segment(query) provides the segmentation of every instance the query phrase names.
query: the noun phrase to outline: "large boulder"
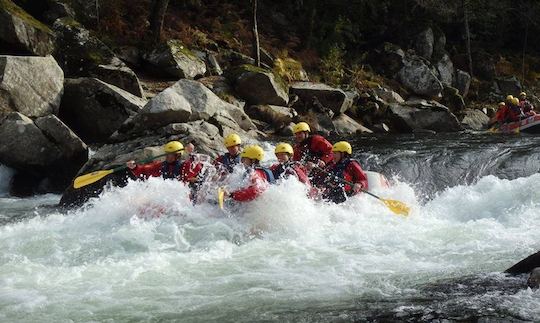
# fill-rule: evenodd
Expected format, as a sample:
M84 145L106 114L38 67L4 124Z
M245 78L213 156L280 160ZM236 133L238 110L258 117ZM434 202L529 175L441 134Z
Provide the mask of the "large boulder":
M126 121L120 130L119 134L136 134L142 131L156 129L172 123L179 123L198 120L207 120L214 116L219 110L222 117L226 113L231 119L248 117L240 114L239 108L232 105L222 100L205 86L199 82L191 80L183 79L163 91L150 100L138 114Z
M433 54L434 46L434 40L435 40L433 31L431 28L427 28L427 29L421 32L416 38L414 49L418 55L423 57L426 59L430 60Z
M459 131L463 129L456 116L450 112L448 108L434 101L418 100L408 101L403 104L391 104L388 113L396 129L403 132L409 132L417 130L430 130L440 132L452 132Z
M343 90L320 83L304 82L294 82L290 88L290 93L296 95L299 99L298 104L304 107L305 110L310 110L316 107L320 110L322 108L330 110L336 115L346 112L352 105L353 101Z
M450 108L452 112L458 112L466 108L466 106L465 102L463 98L459 93L459 92L456 88L445 86L442 94L443 98L442 103L446 106Z
M406 55L404 51L398 46L394 44L390 43L384 43L381 47L376 49L369 57L369 61L370 65L374 67L375 70L389 78L393 78L403 67L403 61Z
M471 82L471 78L470 74L464 71L457 69L456 72L454 80L454 87L457 88L462 97L466 97L469 91L469 89Z
M31 16L15 4L10 0L0 0L0 42L10 46L9 52L13 52L13 49L23 52L35 55L44 56L51 54L54 50L54 34L48 27ZM2 46L0 43L0 50L3 50Z
M177 40L169 40L143 56L144 59L151 65L153 70L159 74L177 78L187 78L192 79L198 76L203 76L206 72L206 66L204 61L199 58L181 42Z
M211 156L216 156L222 148L223 139L220 135L217 127L203 120L184 123L174 123L158 129L151 134L112 144L108 144L103 146L93 154L91 159L80 169L79 174L83 174L102 169L108 169L115 166L124 165L126 161L133 160L139 160L153 156L162 153L161 146L171 140L179 140L184 143L194 143L196 152L207 154ZM126 179L130 176L128 171L117 173L95 183L77 190L70 187L65 191L60 202L61 206L71 206L80 205L91 197L99 195L106 183L110 183L121 186L126 184Z
M448 86L452 86L454 79L454 67L452 62L448 54L444 54L441 59L437 62L435 66L439 75L439 79L443 85Z
M66 79L65 86L65 91L61 106L59 115L62 120L67 124L87 143L104 142L122 125L125 120L134 115L145 105L146 101L123 90L115 86L94 78L80 78L76 79Z
M522 86L520 82L515 75L510 77L502 78L496 78L495 80L497 87L499 91L498 92L504 96L511 94L517 96L517 94L521 92L522 88Z
M3 109L9 111L17 111L29 117L38 117L56 113L58 109L63 91L64 74L52 56L40 57L2 56L0 58L0 116Z
M288 89L286 83L278 76L271 71L250 65L242 65L229 72L228 75L234 85L235 90L241 98L245 99L250 104L256 105L261 104L266 104L282 106L286 106L288 102Z
M465 109L460 115L462 116L461 123L464 128L472 130L479 131L487 129L490 121L490 118L482 111L478 109Z
M63 123L54 115L38 118L34 122L29 118L17 112L13 112L7 115L0 123L0 163L16 169L22 175L14 180L15 192L25 192L30 195L33 191L46 192L57 192L66 187L79 168L87 161L88 153L87 146ZM28 186L23 188L20 186Z
M401 95L396 92L386 88L377 88L372 90L372 92L375 96L377 100L377 98L381 100L387 104L396 103L404 103L405 101L401 96Z
M350 117L345 114L341 114L332 120L336 131L340 135L350 135L358 133L372 133L374 132L365 127Z
M276 129L280 129L290 124L293 120L293 114L290 108L286 107L270 105L254 105L246 108L247 113L251 118L262 121L273 126Z
M419 95L429 97L437 97L443 89L443 86L433 71L422 59L417 56L406 56L403 68L398 73L398 77L401 83L409 90Z
M139 80L133 71L128 67L102 42L76 21L68 17L56 20L52 27L57 35L57 48L54 55L62 68L66 74L66 77L74 78L79 77L97 77L103 81L121 88L135 95L142 97L142 92Z

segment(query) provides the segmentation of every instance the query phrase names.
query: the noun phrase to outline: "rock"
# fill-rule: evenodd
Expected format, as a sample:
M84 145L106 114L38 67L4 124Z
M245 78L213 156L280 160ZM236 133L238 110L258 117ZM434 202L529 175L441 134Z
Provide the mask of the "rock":
M446 53L445 51L446 43L446 37L443 31L441 30L436 29L434 32L435 40L434 39L433 51L432 60L437 61L441 59Z
M17 112L12 112L1 121L0 128L0 162L19 171L27 176L14 183L16 192L29 194L38 190L43 193L52 191L57 192L66 187L77 171L87 160L88 152L86 145L64 124L54 115L38 118L35 123L27 117Z
M522 86L520 82L515 75L510 77L504 78L496 78L495 81L498 87L499 91L499 93L505 96L509 94L516 96L522 91Z
M396 129L403 132L410 132L419 129L425 129L440 132L452 132L459 131L463 129L455 115L451 113L448 108L434 101L418 100L408 101L403 104L391 104L388 113Z
M223 74L223 72L219 63L216 57L213 53L208 53L207 58L209 68L210 66L210 71L211 75L217 75L219 76Z
M472 57L473 63L474 73L475 77L478 77L487 80L493 80L496 75L496 62L493 56L482 49L481 49L473 53L473 59Z
M199 58L182 43L178 40L170 40L160 45L149 53L143 55L144 60L151 64L154 70L160 74L164 74L176 78L185 78L192 79L198 76L203 76L206 72L206 66L203 60Z
M415 56L407 56L404 62L404 66L398 73L398 77L401 83L409 90L417 94L431 98L439 96L443 88L443 86L431 69L425 64L423 60Z
M454 79L454 67L452 62L448 54L445 53L439 61L437 62L436 67L437 70L439 75L439 79L443 85L448 86L452 86Z
M538 289L540 286L540 267L537 267L532 270L527 282L527 286L532 289Z
M380 123L373 125L372 128L375 133L386 133L390 132L390 128L384 123Z
M294 135L293 130L295 123L289 123L291 124L287 125L280 130L279 135L285 137L291 137Z
M270 70L265 69L246 64L236 68L227 75L234 85L235 90L241 98L245 99L249 104L256 105L262 105L266 104L282 106L286 106L289 100L288 93L288 89L286 84L280 77L276 75Z
M378 88L372 90L375 95L379 98L383 100L386 104L397 103L403 103L406 101L399 94L393 91L386 88Z
M456 73L454 80L454 87L457 88L462 97L467 97L469 90L469 89L471 82L471 76L466 72L458 69L457 68Z
M47 10L43 14L44 21L51 25L58 19L67 17L73 19L74 19L75 15L74 11L68 4L61 1L48 1L48 6Z
M121 126L126 119L135 114L143 107L146 101L127 92L113 85L108 84L95 78L79 78L77 79L66 79L65 86L65 91L61 106L59 115L62 120L67 124L87 143L104 142Z
M310 110L315 107L320 106L331 111L335 114L340 114L346 112L352 105L352 99L341 89L331 87L325 84L308 82L294 82L290 88L290 93L298 96L300 105L303 105L304 110Z
M87 160L88 154L88 148L86 144L66 125L57 117L53 115L37 118L34 122L35 124L51 142L55 143L60 149L62 153L62 157L67 160L82 160L82 163L78 163L77 169L75 171Z
M344 114L342 114L333 119L333 123L337 134L342 135L349 135L359 133L374 133L371 130L363 126L350 117Z
M52 56L42 57L38 57L6 56L0 55L0 115L3 106L8 111L17 111L29 117L38 117L47 115L57 113L63 91L64 74Z
M476 109L466 109L461 115L463 116L461 120L461 124L462 124L464 128L472 130L479 131L487 129L489 124L490 118L483 111Z
M54 144L50 142L47 138L31 119L17 112L12 112L3 119L0 125L0 163L13 168L24 171L28 169L43 169L56 161L61 152Z
M123 46L118 48L115 51L116 55L123 61L134 66L140 66L141 64L142 58L142 54L138 47L132 46Z
M466 107L463 97L459 94L459 92L456 88L445 86L442 94L443 98L442 103L448 107L454 112L458 112L462 110Z
M177 82L173 85L157 95L144 106L144 107L138 114L126 121L120 130L120 133L131 134L147 130L157 129L171 123L179 123L197 120L207 120L221 110L225 110L230 112L237 108L222 100L200 82L185 79Z
M219 97L226 102L234 105L240 108L244 108L245 105L245 101L240 100L236 98L233 94L233 90L230 83L229 83L228 79L223 76L210 76L208 77L201 78L196 81L200 82L208 88L215 94Z
M254 119L260 120L272 125L276 129L280 129L290 124L293 120L293 116L290 108L286 107L277 106L271 105L258 105L252 106L246 109L249 116Z
M131 69L121 63L116 65L99 65L95 70L90 73L90 75L101 80L105 82L116 86L134 95L139 97L144 98L144 93L141 85L137 76Z
M59 19L54 23L53 28L57 36L57 49L54 55L60 65L66 74L66 77L74 78L79 77L96 77L107 83L114 85L135 95L142 97L142 92L139 80L133 71L128 67L102 42L81 25L72 19L67 17Z
M55 40L53 32L46 26L31 16L10 0L2 0L0 3L0 40L10 45L12 50L22 51L33 55L44 56L51 54L54 50L54 42Z
M204 153L215 157L222 148L223 139L219 134L218 128L204 121L196 121L185 123L174 123L160 129L147 136L133 138L133 139L112 144L105 145L98 149L89 161L80 169L79 174L84 174L95 170L106 169L116 166L123 165L127 160L138 160L162 153L161 146L171 140L179 140L184 143L193 143L196 148L196 152ZM75 190L70 187L65 190L59 205L66 207L81 205L91 197L98 196L102 191L105 184L110 183L117 186L124 186L129 175L129 172L121 172L107 177L102 180L78 190Z
M224 137L232 133L237 133L247 135L244 132L254 131L258 129L245 112L240 108L230 104L225 104L222 108L218 109L214 115L208 121L219 129L220 135Z
M387 77L392 78L402 69L405 56L405 52L398 46L394 44L390 43L384 43L382 47L375 50L369 58L369 63L378 71L383 74Z
M417 54L429 60L430 60L433 54L434 44L434 36L432 28L428 28L422 32L417 36L414 47Z

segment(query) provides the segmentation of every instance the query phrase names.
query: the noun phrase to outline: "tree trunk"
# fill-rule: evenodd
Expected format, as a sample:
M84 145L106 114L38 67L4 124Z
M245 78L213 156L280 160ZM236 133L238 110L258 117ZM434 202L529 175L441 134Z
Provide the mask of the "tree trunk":
M255 65L259 67L260 67L261 64L260 59L260 46L258 30L257 19L257 6L258 0L252 0L252 23L253 27L252 31L253 35L253 57L255 60Z
M161 39L163 24L168 5L170 0L153 0L152 5L150 16L150 31L153 43L158 43Z
M472 79L473 76L473 66L471 48L471 39L470 34L469 19L469 15L467 6L467 2L466 0L462 0L463 20L464 24L465 38L466 51L468 64L469 73Z
M526 84L525 83L525 76L526 72L525 67L526 55L526 51L528 39L529 23L527 19L525 30L524 40L523 44L522 57L522 85Z

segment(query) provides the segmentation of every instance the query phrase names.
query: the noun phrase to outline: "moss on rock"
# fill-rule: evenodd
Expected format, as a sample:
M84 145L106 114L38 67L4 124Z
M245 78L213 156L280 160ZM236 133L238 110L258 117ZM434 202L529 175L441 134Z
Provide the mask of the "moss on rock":
M39 21L29 14L24 10L11 1L9 0L0 0L0 10L3 10L12 15L22 20L27 23L33 27L45 32L52 34L51 29L44 24Z

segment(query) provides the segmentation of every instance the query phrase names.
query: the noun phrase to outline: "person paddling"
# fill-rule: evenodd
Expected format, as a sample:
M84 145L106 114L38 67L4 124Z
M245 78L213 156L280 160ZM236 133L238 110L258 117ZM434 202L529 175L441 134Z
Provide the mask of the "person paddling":
M181 156L184 151L184 145L178 141L171 141L164 145L163 149L166 154L164 162L156 161L148 164L138 165L132 160L127 162L126 165L136 177L140 178L157 177L162 177L165 179L175 179L180 180L186 183L190 183L195 184L198 180L198 176L202 169L202 164L194 161L192 157L182 161ZM188 145L186 150L190 155L193 150L193 145Z
M244 202L252 201L259 197L268 187L274 180L273 173L268 169L261 167L260 164L264 157L264 150L259 146L254 145L245 147L241 154L241 162L245 169L245 175L248 180L248 185L245 187L232 192L224 191L224 196L232 199L233 201Z
M332 162L332 146L330 142L320 135L312 135L310 126L305 122L300 122L293 127L294 135L296 144L294 148L294 153L293 160L304 164L309 171L316 166L323 168L328 164Z
M222 155L218 156L214 162L214 166L220 167L227 171L227 172L232 173L235 166L240 164L240 160L241 146L242 142L240 136L234 133L227 136L224 141L224 144L228 152Z
M323 199L336 203L341 203L346 201L348 197L354 196L364 190L368 190L368 181L367 176L360 166L359 162L351 158L352 150L350 143L343 141L335 143L332 150L334 163L333 163L324 170L328 173L327 186L323 193ZM344 184L336 179L342 179L348 182L354 183L354 187L348 184Z
M292 175L296 177L299 181L309 186L310 186L310 182L305 170L300 163L292 160L292 157L294 153L293 148L290 144L286 143L278 143L276 146L274 151L278 162L270 167L275 179L285 179Z
M521 92L519 95L519 104L522 111L526 116L533 116L537 114L534 111L534 107L530 101L528 100L527 99L527 95L525 92Z

